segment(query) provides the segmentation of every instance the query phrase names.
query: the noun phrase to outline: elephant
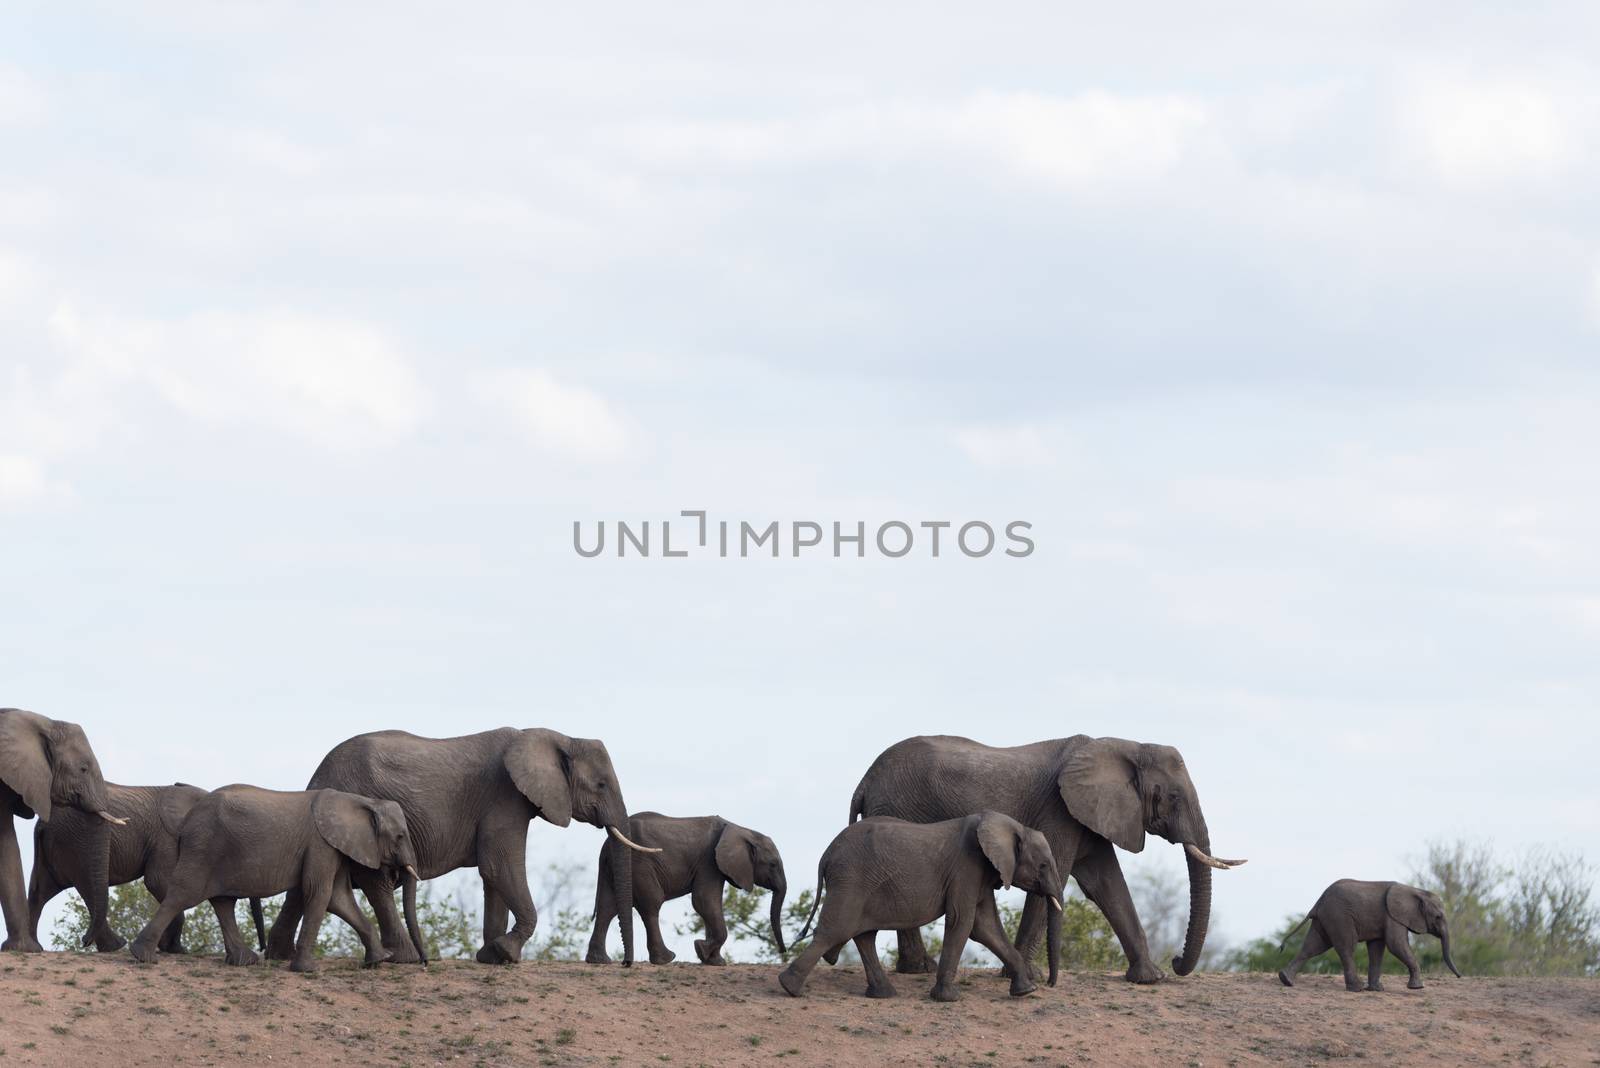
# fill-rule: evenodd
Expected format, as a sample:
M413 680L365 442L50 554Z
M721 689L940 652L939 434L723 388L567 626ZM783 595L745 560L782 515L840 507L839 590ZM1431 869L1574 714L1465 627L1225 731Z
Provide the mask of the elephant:
M28 893L30 935L37 940L37 928L44 906L64 889L75 888L91 910L89 929L82 940L85 947L92 942L101 953L123 949L126 941L110 927L105 914L106 888L143 878L147 890L159 901L164 900L177 859L177 829L184 815L207 790L181 783L163 787L129 786L106 782L109 805L127 821L125 826L111 826L101 819L69 809L56 812L50 822L35 825L33 870ZM166 953L183 953L181 913L162 935L157 948ZM252 898L251 907L260 948L266 948L261 899Z
M466 866L477 866L484 885L483 944L475 956L481 963L513 963L534 931L538 919L526 876L526 840L529 821L537 815L562 828L575 818L603 829L632 849L654 852L630 841L622 831L628 817L618 778L602 741L570 737L551 730L502 728L443 740L393 730L360 735L343 742L328 753L310 779L309 788L332 788L398 803L414 833L421 878L431 879ZM399 963L418 960L404 941L394 908L392 879L384 873L358 869L352 877L374 907L385 946ZM273 959L287 957L302 908L300 894L291 891L269 935L267 953ZM617 901L626 953L632 958L631 866L619 881ZM516 923L507 931L508 909Z
M896 743L877 757L852 795L849 818L889 816L929 823L983 810L999 811L1044 834L1062 873L1076 878L1082 891L1103 911L1130 962L1125 977L1133 983L1157 983L1163 973L1151 960L1147 943L1113 846L1135 853L1142 851L1147 831L1184 846L1189 871L1190 913L1184 948L1171 964L1177 975L1187 975L1199 961L1209 922L1212 868L1232 868L1246 861L1214 859L1196 790L1178 750L1169 746L1079 735L1001 749L956 736L919 736ZM1042 898L1029 897L1015 943L1025 961L1032 961L1045 919ZM918 931L908 926L899 930L898 972L931 971Z
M1277 975L1283 984L1292 987L1296 975L1307 960L1333 947L1341 960L1347 992L1360 992L1363 988L1355 969L1353 953L1356 941L1366 941L1368 951L1368 975L1365 991L1382 991L1381 975L1385 948L1394 953L1409 970L1408 989L1423 989L1418 962L1410 947L1409 933L1428 933L1440 939L1444 963L1458 979L1461 975L1452 961L1448 923L1441 900L1435 893L1393 881L1337 880L1325 890L1303 920L1288 932L1279 949L1304 925L1311 924L1295 958Z
M214 906L226 945L226 962L231 965L255 964L259 956L245 945L236 924L234 905L239 897L267 897L297 888L304 903L304 917L291 971L315 971L314 949L325 912L330 911L354 927L366 950L365 963L369 967L390 959L354 898L350 880L354 871L384 869L404 875L406 927L419 958L426 954L415 914L416 852L400 805L336 790L276 791L237 783L195 798L179 820L178 802L163 807L163 823L170 829L177 824L178 856L165 899L129 948L136 961L154 963L159 940L183 911L208 899Z
M695 940L696 953L703 965L725 965L721 951L728 934L723 911L723 888L726 881L749 893L756 885L771 891L770 920L773 939L781 954L786 949L780 922L787 885L781 856L772 838L715 816L671 817L655 812L640 812L629 817L628 836L638 843L661 848L662 852L635 860L619 842L608 838L600 850L594 928L585 960L591 963L609 963L604 943L611 920L618 915L618 883L623 865L632 865L632 898L645 924L649 959L654 964L669 964L676 955L665 946L660 933L659 911L663 902L692 893L692 906L704 922L707 938ZM632 963L630 946L625 952L624 965Z
M121 818L112 814L106 786L98 761L81 726L12 707L0 710L0 912L4 918L7 936L0 950L43 951L33 932L14 818L37 818L47 824L57 812L73 808L109 823L121 824ZM87 902L103 916L106 906L104 863L100 861L98 874L92 867L90 885L98 888L98 897Z
M956 973L969 936L992 951L1009 966L1011 996L1022 996L1036 989L1017 949L1007 940L994 899L994 889L1016 885L1050 902L1055 912L1049 925L1049 985L1057 981L1064 882L1045 836L1004 814L988 811L934 823L914 823L887 817L872 817L850 825L833 840L819 862L816 900L798 939L805 939L820 904L821 916L814 939L779 975L780 986L791 996L801 996L807 976L820 959L854 940L868 978L867 997L884 998L896 995L876 953L876 935L881 928L916 929L944 914L944 942L931 999L943 1002L957 1001Z

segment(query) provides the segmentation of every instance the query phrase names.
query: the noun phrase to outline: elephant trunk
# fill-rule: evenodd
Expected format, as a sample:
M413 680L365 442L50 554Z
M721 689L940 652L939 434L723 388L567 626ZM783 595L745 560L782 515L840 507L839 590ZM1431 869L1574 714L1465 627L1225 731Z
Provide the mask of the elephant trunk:
M633 888L632 866L633 862L632 850L618 847L614 852L611 862L613 889L623 947L623 967L630 967L634 961Z
M1451 956L1449 931L1445 930L1440 935L1441 946L1443 961L1450 970L1457 978L1461 978L1461 974L1454 964Z
M428 952L417 919L416 905L418 877L415 868L409 865L405 869L403 885L403 904L404 920L420 962L426 967L428 959Z
M1051 898L1047 921L1047 939L1048 985L1052 987L1056 985L1059 972L1062 930L1064 921L1064 911L1060 903L1061 894Z
M82 943L85 947L94 942L105 944L106 936L116 934L110 930L108 919L109 859L111 847L111 825L106 821L95 820L90 823L90 856L86 881L88 891L86 903L89 913L89 922Z
M1212 866L1200 857L1209 858L1209 841L1203 839L1198 850L1186 850L1190 891L1190 912L1184 947L1179 957L1175 957L1171 962L1174 973L1181 976L1192 972L1199 960L1208 930L1212 891Z
M774 880L774 884L771 888L770 922L773 939L779 956L784 957L787 953L782 927L782 913L786 892L786 881L781 872Z

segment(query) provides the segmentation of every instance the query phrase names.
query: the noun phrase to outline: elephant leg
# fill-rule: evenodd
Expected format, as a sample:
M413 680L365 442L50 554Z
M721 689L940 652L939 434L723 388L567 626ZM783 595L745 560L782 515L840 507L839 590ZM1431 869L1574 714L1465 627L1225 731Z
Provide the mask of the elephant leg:
M480 963L513 963L520 960L523 948L537 928L537 914L527 882L526 849L527 821L520 815L516 818L485 823L480 830L478 844L479 868L486 890L486 915L489 891L493 891L516 918L510 930L491 938L490 917L485 918L485 942L476 955Z
M184 914L179 914L166 929L158 944L158 950L163 953L179 955L187 953L182 941L182 936L185 920Z
M248 946L238 927L236 914L237 898L227 897L214 897L209 900L216 915L225 945L225 961L228 965L241 966L255 965L259 959L258 954Z
M603 862L599 870L593 930L585 958L586 962L594 964L603 964L612 962L606 950L606 940L610 925L617 916L614 889L610 886L609 869ZM654 963L654 950L652 945L651 954Z
M970 905L963 903L949 903L946 909L943 944L940 954L936 980L929 995L934 1001L951 1002L958 1000L960 996L956 982L960 962L975 922L975 909Z
M878 932L874 930L861 933L854 938L854 943L862 960L868 984L865 995L870 998L892 998L898 993L890 982L877 953L876 943Z
M1340 960L1344 976L1347 992L1360 992L1364 987L1356 971L1354 953L1355 938L1351 933L1347 938L1344 932L1336 932L1333 937L1334 948Z
M296 952L289 969L296 972L309 972L317 970L315 952L321 925L325 917L331 896L333 878L329 874L318 880L303 877L302 884L304 912L296 945Z
M489 883L485 881L483 889L484 900L482 929L484 944L489 944L506 933L508 928L510 912L505 900Z
M973 939L993 952L1001 961L1005 968L1004 975L1010 979L1010 995L1023 996L1035 990L1037 986L1030 976L1030 970L1021 954L1007 938L992 894L986 894L980 900L973 930Z
M726 963L720 952L728 934L723 911L721 880L703 880L695 885L692 895L692 906L704 923L707 937L694 942L696 953L702 964L720 966Z
M15 950L25 952L42 952L42 947L30 933L27 887L25 883L13 815L0 809L0 914L3 914L7 936L0 946L0 950Z
M788 994L795 997L802 996L806 979L824 954L832 950L836 950L854 937L854 932L846 932L844 925L830 923L825 911L824 917L804 950L792 960L779 976L779 983Z
M1294 979L1306 961L1327 951L1332 946L1318 920L1313 919L1309 926L1301 946L1296 955L1286 967L1278 972L1278 976L1283 985L1292 987Z
M125 947L127 941L111 928L108 917L102 917L100 924L87 935L94 941L98 953L115 952ZM96 890L87 880L82 878L75 878L73 887L86 904L91 901ZM36 873L39 866L36 861Z
M1151 960L1146 939L1113 846L1108 840L1098 839L1085 856L1074 865L1073 873L1085 895L1100 908L1117 937L1129 964L1125 977L1129 982L1152 983L1162 980L1163 972ZM1036 940L1032 945L1019 947L1029 960L1033 957L1037 944Z
M1390 921L1385 942L1388 947L1409 971L1408 989L1422 989L1424 985L1421 976L1419 964L1411 947L1408 931L1400 924Z
M391 953L383 947L377 931L361 910L352 890L348 872L341 871L334 884L328 906L329 910L355 930L365 950L363 967L374 967L391 959Z
M1384 939L1380 937L1366 941L1369 956L1368 969L1368 976L1366 989L1370 991L1381 991L1383 988L1381 979L1385 947Z
M199 904L212 896L207 891L208 874L202 869L206 862L196 857L189 865L181 865L174 873L166 896L162 898L154 915L128 947L133 957L142 963L154 963L157 958L159 940L175 919L181 918L185 910Z
M641 911L646 932L647 950L651 964L664 965L675 961L675 953L667 947L662 936L660 925L660 914L661 902L644 903Z
M351 871L352 881L365 895L378 922L383 947L391 954L390 960L395 963L423 963L411 941L404 922L396 907L394 895L395 887L382 874L366 869Z
M298 887L289 890L279 912L270 930L266 954L268 960L288 960L292 955L295 942L296 929L303 912L302 896Z
M922 974L934 971L934 964L929 959L918 928L909 928L896 931L897 951L896 972L903 974Z
M36 835L34 864L28 887L28 915L27 932L29 937L37 942L39 921L45 906L66 887L56 880L45 859L40 854L39 840ZM8 921L8 934L10 929Z

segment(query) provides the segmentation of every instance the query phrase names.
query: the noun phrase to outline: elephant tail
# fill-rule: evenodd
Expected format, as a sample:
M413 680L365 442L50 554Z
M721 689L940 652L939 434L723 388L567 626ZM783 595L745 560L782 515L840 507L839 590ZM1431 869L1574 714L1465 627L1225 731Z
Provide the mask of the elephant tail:
M847 824L853 823L864 814L864 805L867 781L865 775L856 788L852 796Z
M826 861L826 853L818 866L816 891L812 905L804 926L794 941L797 943L804 940L810 932L812 923L821 905L824 891L824 868Z
M263 908L260 897L250 897L250 910L258 938L258 949L265 954L267 944Z
M1278 951L1282 952L1288 940L1311 920L1312 916L1309 913L1286 933L1283 939L1279 944Z

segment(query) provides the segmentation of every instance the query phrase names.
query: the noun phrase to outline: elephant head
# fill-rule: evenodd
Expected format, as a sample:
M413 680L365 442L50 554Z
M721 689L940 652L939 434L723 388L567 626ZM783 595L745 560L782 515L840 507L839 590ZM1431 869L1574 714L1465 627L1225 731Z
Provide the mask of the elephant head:
M101 817L110 823L126 823L108 811L108 793L103 775L83 730L77 724L54 720L19 709L0 709L0 779L20 797L24 816L37 815L40 820L48 823L54 806L66 805Z
M979 817L977 836L981 848L998 875L1002 886L1008 889L1013 885L1046 898L1053 907L1047 930L1049 985L1055 986L1058 976L1063 907L1064 879L1060 874L1050 845L1042 833L1000 813L986 812Z
M415 914L415 895L418 876L416 868L417 858L403 811L395 801L369 798L336 790L318 790L312 804L312 815L317 831L328 844L355 863L364 867L392 872L403 882L405 922L419 957L424 964L428 957Z
M721 833L715 848L715 860L718 868L726 878L741 890L748 892L759 886L771 891L770 921L773 938L780 954L787 952L781 925L782 910L786 892L786 878L780 854L773 840L765 835L728 822Z
M1385 894L1385 908L1390 917L1413 933L1434 935L1440 939L1443 962L1457 978L1461 976L1451 957L1448 923L1441 899L1432 892L1396 883Z
M1078 736L1071 740L1057 783L1068 812L1088 828L1129 852L1141 852L1147 831L1185 848L1190 884L1190 917L1182 954L1171 962L1177 975L1189 974L1198 961L1208 929L1211 894L1211 869L1236 867L1244 860L1220 860L1210 855L1210 839L1196 791L1179 752L1171 746L1138 743L1121 739Z

